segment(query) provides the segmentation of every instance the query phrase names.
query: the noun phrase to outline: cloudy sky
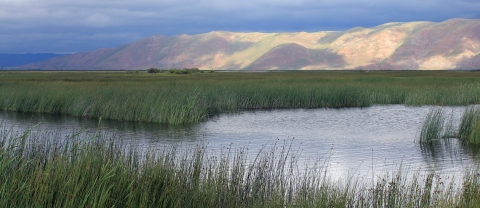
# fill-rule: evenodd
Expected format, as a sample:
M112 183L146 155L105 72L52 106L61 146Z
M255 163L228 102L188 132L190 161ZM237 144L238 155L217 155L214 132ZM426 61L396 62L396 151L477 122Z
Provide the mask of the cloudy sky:
M171 36L181 34L198 34L216 30L250 32L275 32L343 30L358 26L370 27L389 22L426 21L440 22L452 18L480 19L480 0L474 0L80 0L76 1L66 0L0 0L0 53L39 53L43 52L66 53L95 50L99 48L119 46L148 36L160 34Z

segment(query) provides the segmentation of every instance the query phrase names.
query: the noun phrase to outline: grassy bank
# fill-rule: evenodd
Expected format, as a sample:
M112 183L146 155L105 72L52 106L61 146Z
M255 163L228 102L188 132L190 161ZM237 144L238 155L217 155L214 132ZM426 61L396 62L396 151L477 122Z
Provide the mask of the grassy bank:
M368 73L356 71L325 71L303 72L283 72L243 73L239 72L180 74L170 74L166 73L152 74L143 73L131 74L116 72L0 72L0 109L15 111L57 113L120 120L154 122L174 124L189 123L196 123L221 113L250 109L291 108L317 108L364 107L376 104L437 105L461 105L476 104L480 102L480 72L408 71L377 71Z
M124 145L116 143L117 139L102 136L98 133L80 133L63 138L54 132L16 132L4 127L0 133L0 207L479 207L480 183L477 170L468 171L460 184L452 185L434 173L422 173L407 174L400 172L380 178L374 183L355 179L344 183L329 180L320 166L306 169L296 162L295 152L289 144L278 145L269 149L264 149L254 158L248 158L243 149L227 150L221 155L210 155L205 147L193 147L183 152L172 147L167 147L144 153L133 147L126 150Z

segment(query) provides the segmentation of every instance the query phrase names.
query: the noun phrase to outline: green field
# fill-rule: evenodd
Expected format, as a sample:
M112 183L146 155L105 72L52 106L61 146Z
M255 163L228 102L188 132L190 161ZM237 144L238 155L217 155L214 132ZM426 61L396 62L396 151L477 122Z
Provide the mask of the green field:
M236 72L181 74L157 73L159 74L114 72L0 72L0 109L14 111L50 113L130 121L155 122L172 124L197 123L219 114L254 109L291 108L318 108L365 107L377 104L433 105L467 105L480 103L480 72L476 71L454 72L450 71L296 71L294 72L266 72L256 73Z
M422 173L401 171L376 176L376 181L354 178L348 181L335 182L325 176L324 162L320 159L317 165L306 169L296 161L297 150L288 142L261 150L256 157L249 161L245 148L225 150L221 156L209 155L207 147L199 146L181 151L172 147L146 152L133 147L125 147L114 137L97 136L102 132L90 133L78 133L63 139L56 131L14 132L9 127L1 126L0 139L0 207L206 207L478 207L480 203L480 183L477 169L466 170L466 177L459 177L456 184L433 172Z

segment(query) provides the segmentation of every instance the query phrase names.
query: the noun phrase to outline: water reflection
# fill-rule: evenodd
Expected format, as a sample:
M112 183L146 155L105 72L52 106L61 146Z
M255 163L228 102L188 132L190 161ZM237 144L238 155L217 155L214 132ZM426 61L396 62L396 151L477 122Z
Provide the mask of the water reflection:
M400 105L389 105L364 108L276 110L243 112L236 114L221 115L201 124L177 126L136 122L124 122L104 120L100 122L95 119L58 115L0 112L0 119L8 126L13 126L18 130L38 124L37 130L59 130L64 137L76 130L95 132L99 130L104 134L116 135L129 144L152 148L158 148L170 145L205 145L214 152L220 152L227 147L237 148L244 147L253 158L265 146L285 143L293 145L299 156L298 161L307 164L318 163L318 158L322 158L333 177L342 178L354 174L368 177L372 175L398 171L399 167L416 171L431 170L452 174L459 174L467 167L476 166L479 161L479 148L463 143L456 139L444 139L431 144L419 144L417 140L425 117L432 107L407 107ZM457 127L465 107L444 107L445 112L452 112L453 125Z
M476 159L480 158L480 145L475 145L467 143L469 142L462 141L460 142L459 142L461 146L460 149L462 149L466 151L467 153L467 155L470 155L473 159L477 158Z
M449 162L448 167L453 168L454 172L456 167L461 169L469 163L468 161L472 159L469 153L468 147L464 146L458 139L450 139L442 139L435 141L431 143L419 143L421 154L423 157L424 163L427 164L428 169L437 170L446 166L448 164L444 164Z

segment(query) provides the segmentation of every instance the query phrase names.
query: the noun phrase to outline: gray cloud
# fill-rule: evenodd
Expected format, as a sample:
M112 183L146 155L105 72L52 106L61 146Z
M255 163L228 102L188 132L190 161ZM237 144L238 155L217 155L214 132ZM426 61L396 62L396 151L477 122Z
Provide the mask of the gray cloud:
M442 21L452 18L480 18L480 3L476 0L427 0L423 1L401 0L257 0L111 0L86 0L78 1L56 0L0 0L0 52L14 53L35 52L68 52L87 51L105 47L113 47L131 42L147 36L159 34L169 35L202 33L214 30L235 31L259 31L263 32L345 30L357 26L370 27L389 22L424 21Z

